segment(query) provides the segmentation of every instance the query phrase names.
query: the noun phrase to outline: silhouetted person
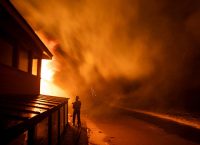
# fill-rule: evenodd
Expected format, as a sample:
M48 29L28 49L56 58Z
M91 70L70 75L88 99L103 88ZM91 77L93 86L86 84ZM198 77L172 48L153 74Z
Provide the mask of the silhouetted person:
M76 96L76 100L77 101L73 102L73 125L75 125L76 116L77 116L78 126L82 125L81 124L80 115L81 101L79 101L79 96Z

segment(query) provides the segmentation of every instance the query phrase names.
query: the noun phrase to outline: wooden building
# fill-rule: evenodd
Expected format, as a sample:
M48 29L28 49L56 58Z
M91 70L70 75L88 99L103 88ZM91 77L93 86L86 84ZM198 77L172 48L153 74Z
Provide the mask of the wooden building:
M24 145L54 145L59 144L61 136L68 121L67 115L68 113L68 99L59 97L40 95L40 81L41 59L52 59L52 54L46 47L28 24L8 0L0 0L0 144L19 145L17 144Z

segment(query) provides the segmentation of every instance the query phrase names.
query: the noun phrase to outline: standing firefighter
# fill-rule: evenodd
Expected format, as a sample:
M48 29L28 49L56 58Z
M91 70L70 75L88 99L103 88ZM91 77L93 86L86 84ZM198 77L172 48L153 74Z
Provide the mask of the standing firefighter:
M79 101L79 96L76 96L76 100L77 101L73 102L73 125L75 125L76 116L77 116L78 122L78 126L82 125L81 124L80 115L81 101Z

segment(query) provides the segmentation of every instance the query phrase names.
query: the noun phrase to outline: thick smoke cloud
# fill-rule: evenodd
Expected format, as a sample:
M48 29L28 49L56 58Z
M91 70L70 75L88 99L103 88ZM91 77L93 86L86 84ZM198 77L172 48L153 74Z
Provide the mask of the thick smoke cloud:
M36 0L12 0L13 3L35 30L41 32L50 40L54 40L59 43L54 50L54 56L57 61L57 71L54 76L55 82L64 89L68 90L69 94L73 96L78 94L95 105L99 105L103 102L109 102L116 103L132 107L154 108L165 109L172 108L199 110L198 106L200 85L200 0L194 0L115 0L50 0L46 1Z

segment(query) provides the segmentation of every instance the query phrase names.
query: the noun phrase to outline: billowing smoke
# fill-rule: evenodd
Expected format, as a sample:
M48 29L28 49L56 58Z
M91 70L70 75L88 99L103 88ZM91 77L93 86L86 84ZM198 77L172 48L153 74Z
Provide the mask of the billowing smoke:
M200 90L200 0L98 0L50 0L46 1L36 0L12 0L13 3L35 30L43 33L49 39L59 43L54 50L54 56L56 59L58 68L54 76L55 83L68 91L71 96L79 95L87 101L97 105L106 102L116 103L130 107L157 108L177 108L198 110Z

